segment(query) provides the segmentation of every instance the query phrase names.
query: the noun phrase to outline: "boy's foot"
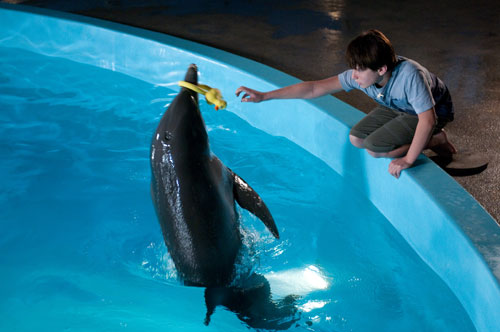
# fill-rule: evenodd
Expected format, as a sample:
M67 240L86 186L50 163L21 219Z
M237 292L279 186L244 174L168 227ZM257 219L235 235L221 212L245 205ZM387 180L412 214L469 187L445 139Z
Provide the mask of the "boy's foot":
M442 128L441 131L431 137L431 139L428 145L428 148L435 152L438 156L446 158L451 158L453 154L457 154L457 150L455 147L448 139L445 131Z
M480 173L486 169L488 165L488 158L482 153L477 151L471 152L463 150L459 153L458 153L456 148L450 143L444 130L442 130L431 137L431 139L427 147L438 155L428 157L436 163L436 164L442 168L449 174L453 176L466 176Z

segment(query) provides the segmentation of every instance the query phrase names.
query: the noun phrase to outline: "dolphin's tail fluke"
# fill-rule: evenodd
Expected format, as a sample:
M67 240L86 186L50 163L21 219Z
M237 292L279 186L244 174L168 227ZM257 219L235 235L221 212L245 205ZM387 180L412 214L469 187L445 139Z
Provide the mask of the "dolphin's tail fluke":
M279 239L279 233L277 227L271 214L269 210L264 202L254 189L247 184L243 179L233 172L228 168L229 171L233 178L233 193L235 199L241 207L247 210L259 218L273 235L275 238Z
M207 308L207 312L204 323L208 326L212 314L214 313L217 306L223 306L229 310L237 314L238 318L245 323L251 328L257 329L274 330L287 330L294 324L300 320L300 313L296 305L297 297L289 296L279 301L273 300L271 296L271 289L269 283L264 276L257 274L252 274L242 285L226 287L212 288L205 289L205 301Z

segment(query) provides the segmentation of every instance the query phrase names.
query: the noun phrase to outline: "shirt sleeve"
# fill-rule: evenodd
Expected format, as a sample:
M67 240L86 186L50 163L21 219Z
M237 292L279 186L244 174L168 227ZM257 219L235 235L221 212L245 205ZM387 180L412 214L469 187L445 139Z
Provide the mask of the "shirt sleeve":
M426 80L425 75L422 71L418 70L414 74L409 81L410 85L407 85L407 94L408 102L412 107L417 114L427 111L435 105L435 102L432 96L431 88L429 82Z
M352 69L350 69L338 75L339 80L343 89L344 90L348 92L354 89L360 89L360 87L352 78Z

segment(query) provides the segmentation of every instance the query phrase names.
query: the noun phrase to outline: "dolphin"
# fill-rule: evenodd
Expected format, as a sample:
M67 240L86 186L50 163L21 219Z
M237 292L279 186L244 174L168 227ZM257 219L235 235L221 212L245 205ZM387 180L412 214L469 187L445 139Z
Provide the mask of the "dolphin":
M245 181L226 166L211 152L205 124L200 112L197 93L186 88L182 88L162 117L152 139L150 154L150 160L152 172L151 189L152 199L167 248L181 280L185 285L204 287L224 287L229 285L235 276L235 265L242 243L242 237L235 202L259 218L275 238L279 239L279 233L270 211L261 198ZM190 65L185 76L185 81L197 85L197 65Z
M222 306L236 314L238 318L248 326L255 329L276 330L286 330L299 320L301 315L296 306L296 301L300 297L295 295L289 295L280 300L273 300L271 296L271 288L269 283L265 277L259 274L254 273L237 286L223 287L210 287L205 289L205 302L207 311L204 324L209 325L212 315L218 306Z

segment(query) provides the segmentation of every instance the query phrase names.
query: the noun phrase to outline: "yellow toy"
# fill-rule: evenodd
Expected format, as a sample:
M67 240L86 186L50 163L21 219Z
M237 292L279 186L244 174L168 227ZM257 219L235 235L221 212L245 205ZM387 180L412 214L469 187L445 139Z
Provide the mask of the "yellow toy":
M221 94L220 90L216 89L206 85L200 85L202 84L197 85L184 81L179 81L178 84L179 86L187 88L196 92L204 95L208 104L215 104L215 110L223 109L226 108L227 104L222 98L222 94Z

